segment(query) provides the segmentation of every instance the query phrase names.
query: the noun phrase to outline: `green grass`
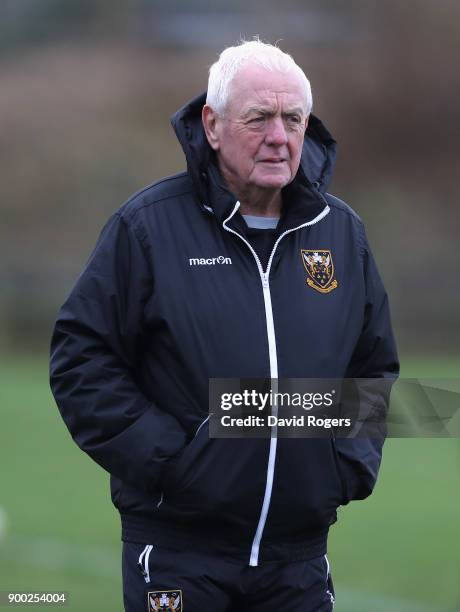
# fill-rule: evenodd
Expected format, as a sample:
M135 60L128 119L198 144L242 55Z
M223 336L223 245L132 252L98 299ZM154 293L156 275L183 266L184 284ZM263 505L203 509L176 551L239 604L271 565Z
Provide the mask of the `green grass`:
M0 504L7 519L6 533L0 540L0 590L63 590L69 593L68 611L122 611L119 518L109 499L108 476L74 445L60 417L48 388L46 359L18 356L1 365ZM459 579L460 569L460 493L459 480L460 448L458 439L391 439L386 442L380 477L375 492L367 501L353 503L339 511L339 521L331 531L329 552L337 598L336 612L446 612L460 609ZM404 360L403 375L409 377L459 377L460 358L431 358L415 357Z
M460 458L460 444L458 439L405 439L386 440L378 483L372 496L366 500L353 503L339 511L339 520L330 535L329 556L338 593L336 611L341 612L376 612L379 605L393 612L411 610L438 612L460 610ZM441 378L460 377L460 357L444 357L430 358L417 356L402 359L402 376L410 378L437 377ZM341 586L346 594L347 605L342 606L340 602ZM356 595L356 601L348 594L349 590ZM364 594L363 607L358 603Z
M0 491L0 505L7 517L7 534L0 542L0 590L17 589L61 590L69 593L68 609L73 611L122 610L121 597L119 518L109 499L109 476L76 447L62 421L48 387L47 363L45 359L35 359L26 357L1 364L1 370Z

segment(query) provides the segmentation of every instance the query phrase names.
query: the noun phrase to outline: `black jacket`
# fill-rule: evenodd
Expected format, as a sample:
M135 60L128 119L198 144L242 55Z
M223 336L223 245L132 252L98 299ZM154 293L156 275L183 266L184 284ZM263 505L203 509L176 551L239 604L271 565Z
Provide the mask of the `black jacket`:
M284 210L277 244L265 271L245 240L243 222L232 194L222 185L201 126L200 113L205 98L201 96L176 113L172 121L187 158L188 172L159 181L136 194L109 219L85 268L58 315L52 341L51 384L59 409L76 443L111 474L112 498L122 517L123 539L184 549L214 550L247 559L252 565L276 559L301 559L325 553L328 528L336 519L337 506L370 495L377 477L383 440L353 439L217 439L208 437L208 382L210 378L289 378L396 377L398 366L386 295L358 216L343 202L325 192L334 163L335 143L318 119L311 117L297 179L283 190ZM335 289L323 292L309 284L302 251L328 250L333 258Z

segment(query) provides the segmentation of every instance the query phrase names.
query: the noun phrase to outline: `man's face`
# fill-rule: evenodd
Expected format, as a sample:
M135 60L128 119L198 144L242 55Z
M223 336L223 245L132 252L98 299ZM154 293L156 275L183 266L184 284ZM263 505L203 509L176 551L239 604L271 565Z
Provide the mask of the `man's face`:
M211 127L211 132L207 131L208 139L212 148L216 151L220 169L229 186L239 193L245 193L263 190L279 190L293 180L298 170L307 121L304 92L300 78L295 72L284 73L268 71L258 66L251 65L243 67L231 83L229 100L223 116L215 115ZM206 113L204 113L204 122L206 128Z

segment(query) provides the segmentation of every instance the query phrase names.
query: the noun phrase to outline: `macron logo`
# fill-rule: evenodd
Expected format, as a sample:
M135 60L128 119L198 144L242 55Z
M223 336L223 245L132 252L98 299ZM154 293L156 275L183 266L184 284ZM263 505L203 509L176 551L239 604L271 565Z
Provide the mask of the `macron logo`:
M189 266L201 266L205 265L206 266L221 265L226 264L224 265L232 264L231 257L218 256L220 257L208 258L189 258Z

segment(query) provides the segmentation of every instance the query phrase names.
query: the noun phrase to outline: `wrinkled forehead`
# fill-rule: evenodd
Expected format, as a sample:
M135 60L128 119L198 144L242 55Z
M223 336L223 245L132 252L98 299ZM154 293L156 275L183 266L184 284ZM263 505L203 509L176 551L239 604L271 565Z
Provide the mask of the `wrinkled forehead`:
M305 112L307 107L307 95L305 83L301 76L300 72L293 68L286 71L271 70L257 65L245 65L237 72L230 84L227 109L233 113L245 112L249 108L263 107L265 109L271 108L275 109L280 103L287 107L300 108Z

